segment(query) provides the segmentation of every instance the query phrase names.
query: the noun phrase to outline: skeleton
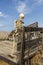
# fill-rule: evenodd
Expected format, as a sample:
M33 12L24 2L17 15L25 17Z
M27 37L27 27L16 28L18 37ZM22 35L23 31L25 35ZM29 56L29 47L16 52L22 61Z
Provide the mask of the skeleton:
M11 56L15 58L17 62L17 52L18 54L17 49L17 45L19 37L19 33L21 32L18 31L22 30L23 24L22 19L24 18L24 14L21 14L20 16L20 20L16 20L15 23L15 29L16 29L14 34L13 35L13 45L12 49Z

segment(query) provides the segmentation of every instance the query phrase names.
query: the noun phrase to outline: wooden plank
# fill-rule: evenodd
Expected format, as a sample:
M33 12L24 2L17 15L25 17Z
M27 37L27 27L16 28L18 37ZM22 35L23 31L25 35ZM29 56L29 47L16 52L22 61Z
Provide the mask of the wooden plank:
M25 60L32 57L33 55L34 57L34 55L37 51L42 49L42 45L40 45L38 50L38 47L34 48L35 49L30 50L29 54L29 58L27 54L25 54L24 58ZM23 53L28 53L28 50L27 50Z
M28 65L32 65L31 64L29 57L30 50L29 46L30 34L29 32L27 37L28 43Z
M9 64L10 65L18 65L16 63L12 61L5 57L1 56L0 55L0 60L1 60Z
M36 23L33 23L27 26L30 27L38 27L38 22L34 22Z
M39 31L43 33L43 28L39 27L40 28L34 27L24 27L26 32L28 32Z
M21 60L20 65L25 65L24 59L24 55L25 47L25 30L23 26L22 37L21 48Z
M8 63L10 62L11 64L12 65L13 62L13 65L14 65L18 62L14 59L16 58L12 58L8 56L11 54L12 48L12 42L10 41L0 41L0 60L2 60Z
M43 33L41 34L42 36L42 51L43 49Z

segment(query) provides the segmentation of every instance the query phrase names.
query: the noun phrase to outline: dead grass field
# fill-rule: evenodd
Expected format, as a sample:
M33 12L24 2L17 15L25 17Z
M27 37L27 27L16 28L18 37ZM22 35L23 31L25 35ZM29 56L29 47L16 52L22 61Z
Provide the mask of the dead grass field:
M0 65L9 65L9 64L1 60L0 61Z
M1 40L6 39L7 39L9 34L9 32L4 32L6 31L1 32L0 30L0 39L3 39Z

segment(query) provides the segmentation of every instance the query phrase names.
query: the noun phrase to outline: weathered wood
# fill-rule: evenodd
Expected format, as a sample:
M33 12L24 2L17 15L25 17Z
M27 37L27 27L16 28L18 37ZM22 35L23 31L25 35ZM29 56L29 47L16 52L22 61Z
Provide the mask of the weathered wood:
M21 51L22 51L21 54L21 65L25 65L24 56L25 47L25 43L27 40L28 42L27 41L28 45L30 42L30 41L34 41L35 44L35 40L36 41L38 41L36 43L38 43L37 46L38 47L40 46L38 45L42 45L40 44L39 43L39 39L41 42L41 38L37 38L34 40L30 40L29 38L31 37L28 37L26 41L25 40L25 32L29 32L29 36L30 35L30 32L37 31L43 32L43 28L39 28L33 27L35 28L31 27L24 27L23 29L23 33L22 37L23 35L22 40ZM30 50L28 46L28 65L32 64L31 63L31 59L30 61L29 57L30 59L29 55L30 51L29 53ZM38 49L37 52L39 49L39 47ZM29 46L30 46L31 45L29 45ZM33 52L33 54L34 54L34 53Z
M21 56L20 65L25 65L24 59L24 55L25 47L25 30L23 26L22 37L21 48Z
M42 37L42 51L43 49L43 33L41 33Z
M29 46L30 34L31 33L26 34L29 36L27 36L28 44L28 65L32 64L31 63L29 57L29 53L30 51Z
M16 63L12 61L5 57L1 56L0 55L0 60L1 60L9 64L10 65L18 65Z
M36 23L33 23L27 26L30 27L38 27L38 22L34 22Z
M41 47L39 47L41 44L39 44L39 41L41 41L41 38L38 38L33 40L28 39L30 38L29 36L30 36L30 32L33 32L33 31L40 31L40 32L43 32L43 28L36 28L36 27L33 28L33 27L23 27L22 33L21 34L22 34L22 39L21 39L21 60L20 60L20 65L25 65L25 58L24 58L25 53L24 52L25 52L25 43L28 43L28 65L30 65L30 59L29 58L30 58L30 55L34 54L36 52L35 50L37 50L35 48L33 49L33 48L31 48L31 53L30 53L30 47L29 47L32 41L34 46L34 43L36 44L36 43L38 43L38 45L36 45L37 46L37 49L41 50L39 48ZM10 43L10 44L7 44L7 46L5 45L5 43L0 46L0 54L3 53L4 53L3 56L0 55L0 59L1 59L1 57L3 57L6 58L5 55L6 54L7 57L7 60L9 59L9 60L11 60L12 63L14 61L15 64L14 58L13 60L11 58L9 59L9 57L7 56L9 51L9 55L11 52L10 52L11 51L12 47L11 48L12 44ZM25 31L27 33L29 32L29 34L27 40L25 40ZM5 45L4 48L2 47L1 49L1 46ZM33 52L34 50L35 52ZM8 50L6 51L6 50ZM39 47L39 48L38 47ZM3 48L3 49L2 49ZM34 49L35 49L35 50ZM6 53L7 52L7 53Z
M40 28L34 27L24 27L26 32L28 32L39 31L43 33L43 28L39 27Z
M0 60L2 60L10 64L11 65L16 65L15 58L12 58L7 55L10 55L12 48L12 41L0 41Z

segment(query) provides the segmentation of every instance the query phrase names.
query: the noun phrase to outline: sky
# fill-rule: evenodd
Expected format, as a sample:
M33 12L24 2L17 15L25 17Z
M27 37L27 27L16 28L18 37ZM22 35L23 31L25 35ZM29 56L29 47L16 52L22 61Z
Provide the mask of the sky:
M11 31L15 29L14 26L14 21L20 19L19 17L20 13L24 13L25 16L23 22L24 20L24 25L26 25L26 26L35 22L38 22L40 27L43 27L43 0L0 0L0 31Z

